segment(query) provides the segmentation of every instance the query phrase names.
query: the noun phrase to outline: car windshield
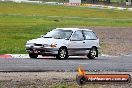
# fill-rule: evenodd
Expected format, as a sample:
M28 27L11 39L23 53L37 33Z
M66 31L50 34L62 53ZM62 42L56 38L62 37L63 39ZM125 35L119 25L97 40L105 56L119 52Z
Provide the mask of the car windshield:
M69 39L72 33L72 30L68 30L56 29L57 30L53 30L47 33L44 37L45 38L49 38L62 39Z

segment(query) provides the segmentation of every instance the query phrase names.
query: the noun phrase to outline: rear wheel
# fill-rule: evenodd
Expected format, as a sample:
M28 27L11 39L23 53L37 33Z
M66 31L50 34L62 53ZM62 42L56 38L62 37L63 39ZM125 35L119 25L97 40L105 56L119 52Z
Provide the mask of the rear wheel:
M86 56L90 59L95 59L98 53L98 50L94 47L92 48L90 49L92 50L90 50L88 55Z
M37 58L38 56L38 55L33 53L29 53L29 57L32 58Z
M66 48L64 47L63 47L59 49L58 54L56 57L58 59L67 59L68 57L68 52Z

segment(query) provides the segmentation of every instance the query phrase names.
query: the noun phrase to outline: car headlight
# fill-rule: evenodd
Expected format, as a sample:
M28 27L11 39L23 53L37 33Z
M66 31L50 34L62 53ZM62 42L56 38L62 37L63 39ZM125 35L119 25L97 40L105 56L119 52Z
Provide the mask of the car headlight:
M34 43L26 43L26 45L34 45Z
M51 46L52 48L53 46L53 48L57 46L57 44L56 43L52 43Z

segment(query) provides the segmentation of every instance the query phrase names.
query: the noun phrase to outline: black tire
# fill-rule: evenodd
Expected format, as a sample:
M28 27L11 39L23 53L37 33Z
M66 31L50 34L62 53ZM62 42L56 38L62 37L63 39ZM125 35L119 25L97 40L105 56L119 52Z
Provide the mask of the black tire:
M85 85L86 83L86 78L83 76L77 76L76 79L77 84L81 86L81 85Z
M29 57L32 58L37 58L39 56L37 54L29 53Z
M67 59L68 57L68 53L67 48L63 47L61 47L58 52L58 55L55 57L58 59Z
M87 57L90 59L95 59L98 55L98 50L94 47L92 48L91 49L88 54Z

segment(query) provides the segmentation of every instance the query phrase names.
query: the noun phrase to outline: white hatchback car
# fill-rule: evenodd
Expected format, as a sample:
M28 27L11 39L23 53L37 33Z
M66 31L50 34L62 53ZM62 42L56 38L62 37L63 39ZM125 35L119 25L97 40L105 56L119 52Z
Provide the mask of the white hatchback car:
M44 56L48 55L49 57L50 55L55 56L59 59L65 59L69 57L70 56L76 56L85 55L90 59L95 59L95 57L98 57L99 49L100 49L99 40L93 31L88 29L71 28L57 28L49 32L45 35L42 35L41 38L34 39L27 41L26 46L26 50L31 58L37 58L39 54L40 55Z

